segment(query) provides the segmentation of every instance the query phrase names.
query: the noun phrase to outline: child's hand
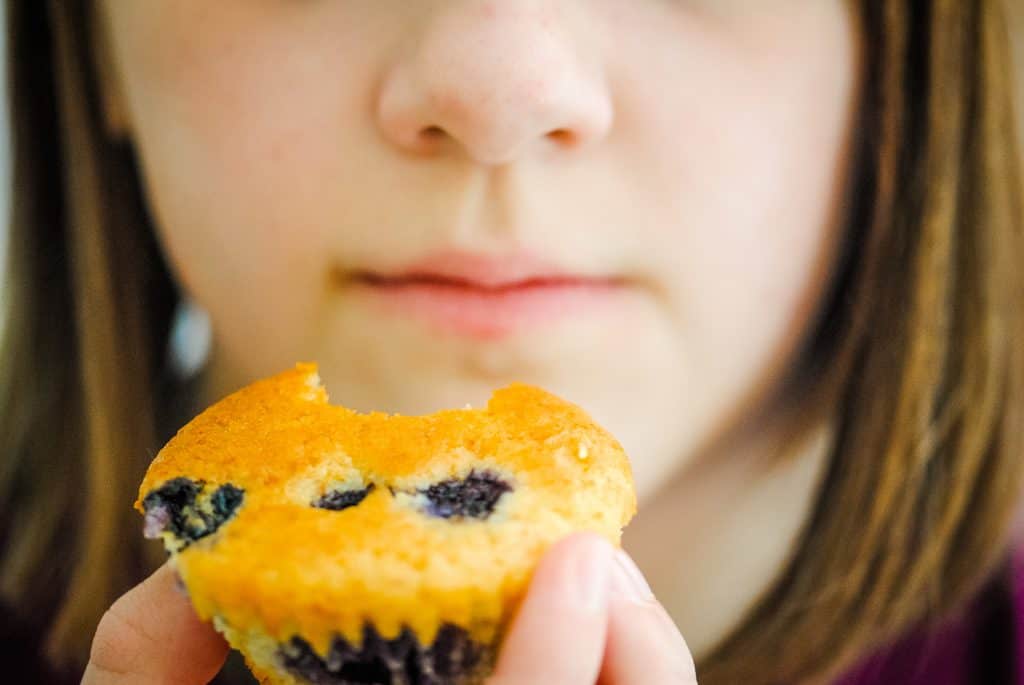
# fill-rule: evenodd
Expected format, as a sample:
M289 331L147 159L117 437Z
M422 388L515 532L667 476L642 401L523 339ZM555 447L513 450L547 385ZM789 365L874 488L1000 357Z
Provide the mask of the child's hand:
M494 675L488 685L585 685L599 681L604 685L695 685L693 661L682 636L649 591L638 571L627 571L615 561L617 554L607 542L593 534L576 534L559 543L543 558L503 646ZM82 685L169 683L200 685L212 679L223 663L229 647L211 626L198 620L184 594L175 587L174 572L167 564L118 600L100 622Z
M615 551L604 539L592 534L576 534L555 545L539 564L527 595L504 642L495 673L487 685L587 685L599 682L604 685L697 685L693 659L678 629L651 593L640 572L625 553Z
M212 680L225 661L228 651L227 644L211 625L201 622L195 614L186 595L175 586L177 582L173 569L166 563L147 579L117 600L102 618L95 634L89 662L82 683L86 685L145 685L159 683L173 683L179 685L194 685L205 684Z

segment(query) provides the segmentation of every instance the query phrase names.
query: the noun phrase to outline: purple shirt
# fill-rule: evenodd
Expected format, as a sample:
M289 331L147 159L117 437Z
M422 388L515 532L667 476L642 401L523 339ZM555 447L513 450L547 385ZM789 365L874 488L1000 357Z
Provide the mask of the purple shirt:
M917 631L884 649L871 655L837 681L834 685L1024 685L1024 560L1024 547L1019 547L1010 557L1006 566L979 593L963 616L947 622L930 632Z

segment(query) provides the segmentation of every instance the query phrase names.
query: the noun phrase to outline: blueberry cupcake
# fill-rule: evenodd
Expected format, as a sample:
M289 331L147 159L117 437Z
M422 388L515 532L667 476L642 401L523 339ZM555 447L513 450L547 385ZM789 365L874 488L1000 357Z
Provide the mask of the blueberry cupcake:
M145 515L145 535L162 538L199 617L213 622L263 683L316 684L380 683L398 685L481 682L491 671L502 635L543 552L558 539L579 529L598 532L617 545L622 529L635 512L635 496L628 460L619 443L579 408L537 388L517 383L496 391L484 409L445 410L425 417L359 413L329 404L313 364L300 364L294 369L250 385L215 404L186 425L157 455L142 482L136 508Z

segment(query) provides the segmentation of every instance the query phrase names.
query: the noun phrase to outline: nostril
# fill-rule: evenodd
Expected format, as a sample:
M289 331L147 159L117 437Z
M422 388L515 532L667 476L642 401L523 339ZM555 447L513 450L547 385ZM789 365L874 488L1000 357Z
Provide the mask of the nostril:
M548 134L548 138L561 145L567 147L571 147L575 145L578 139L575 133L568 129L560 128L552 131Z
M443 128L436 125L432 125L421 129L416 133L412 141L410 141L409 149L419 153L425 153L430 154L438 152L445 143L449 136L448 132Z
M449 137L448 133L444 128L434 125L422 129L419 134L417 142L420 144L422 150L429 151L436 151L444 142Z

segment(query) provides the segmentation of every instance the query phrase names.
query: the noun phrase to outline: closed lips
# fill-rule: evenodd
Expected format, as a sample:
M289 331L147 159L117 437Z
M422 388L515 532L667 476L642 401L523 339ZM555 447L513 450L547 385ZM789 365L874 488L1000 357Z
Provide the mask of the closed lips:
M612 286L620 284L620 280L612 278L590 278L571 276L538 276L514 281L500 282L482 282L436 274L414 274L395 277L362 272L356 276L357 280L369 285L385 288L412 287L429 287L433 286L476 291L483 293L499 293L530 289Z
M338 275L341 287L356 286L351 292L380 307L377 311L385 315L400 314L402 323L414 319L446 333L482 340L491 340L535 328L572 315L595 314L616 300L610 296L626 291L624 279L573 273L550 263L524 254L515 254L497 257L461 252L443 252L398 269L361 269Z

